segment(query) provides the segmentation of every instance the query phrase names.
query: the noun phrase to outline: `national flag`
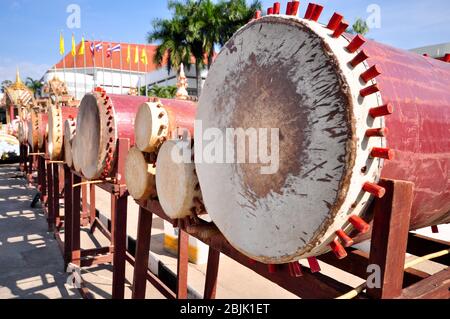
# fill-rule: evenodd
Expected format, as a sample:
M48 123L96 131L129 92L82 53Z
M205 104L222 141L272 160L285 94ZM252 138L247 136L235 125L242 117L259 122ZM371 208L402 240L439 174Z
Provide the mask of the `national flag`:
M116 52L120 52L121 50L121 44L118 44L112 47L111 48L111 43L109 47L107 50L107 56L109 59L112 55L112 53Z
M85 53L85 41L83 36L82 38L81 44L78 54L79 56L83 56Z
M63 56L65 55L65 51L64 38L62 32L60 34L60 55Z
M131 59L131 47L132 46L128 45L127 52L127 56L126 60L128 64L130 63Z
M100 43L96 44L93 42L91 42L90 49L90 50L93 56L94 54L95 56L95 52L100 52L98 51L103 50L103 43Z
M72 46L71 53L74 58L76 55L76 49L75 38L73 34L72 35Z
M145 47L142 51L141 57L141 61L144 65L148 65L148 60L147 55Z
M135 53L134 62L135 64L139 63L139 48L140 47L136 46Z

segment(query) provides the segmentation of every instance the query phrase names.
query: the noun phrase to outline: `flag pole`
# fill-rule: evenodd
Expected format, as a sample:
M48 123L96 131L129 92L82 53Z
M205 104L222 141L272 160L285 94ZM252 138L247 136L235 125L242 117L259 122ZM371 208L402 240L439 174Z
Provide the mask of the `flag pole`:
M73 58L73 72L74 76L75 94L75 100L77 100L77 74L76 57L76 46L74 47L73 48L72 54ZM72 32L72 46L76 45L75 44L74 35Z
M63 42L64 50L62 55L63 57L63 76L64 82L67 86L66 77L66 71L65 54L65 45L63 40ZM61 35L63 38L63 32L61 29Z
M131 46L132 45L128 44L129 50L130 51L129 58L129 76L130 84L130 88L129 89L131 94L132 83L132 79L131 66L131 60L132 62L131 55ZM128 50L127 52L127 58L128 56Z
M141 80L140 69L140 60L139 51L137 55L138 57L138 63L137 61L138 67L138 96L142 95L140 93ZM138 45L136 48L138 49Z
M148 58L146 48L144 48L145 52L145 80L144 78L145 86L146 96L148 96L148 86L146 80L147 80L148 68Z
M102 41L101 40L102 46L101 45L102 51L102 85L104 89L105 86L105 72L104 55L104 42Z
M84 36L83 37L83 44L82 44L84 48L83 56L84 60L84 79L85 81L84 86L85 90L84 94L87 94L87 74L86 57L86 42Z
M110 69L111 79L111 83L112 91L111 91L114 95L114 81L113 64L113 57L112 46L112 42L110 42Z
M123 67L123 60L122 47L122 43L120 43L120 94L123 94L123 71L122 73Z
M96 88L97 84L97 76L96 71L97 73L96 66L96 57L95 53L96 49L96 45L95 40L93 41L91 41L90 50L91 50L91 54L93 62L93 74L94 88ZM91 38L95 38L94 36Z

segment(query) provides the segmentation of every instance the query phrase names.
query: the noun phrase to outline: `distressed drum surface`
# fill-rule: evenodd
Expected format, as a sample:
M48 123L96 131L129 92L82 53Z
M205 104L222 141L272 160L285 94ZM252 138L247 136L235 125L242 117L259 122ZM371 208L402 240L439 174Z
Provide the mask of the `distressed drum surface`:
M156 167L146 159L146 155L144 154L136 147L132 147L128 153L125 165L125 180L129 194L136 200L144 200L148 199L152 196L156 195L155 175Z
M76 127L76 120L72 119L67 119L64 123L64 160L66 163L68 167L73 167L73 162L72 147L73 139L75 135Z
M199 182L195 172L195 165L191 160L191 141L173 140L167 140L162 146L158 154L156 165L156 187L159 201L165 213L172 219L177 219L195 215L203 205Z
M332 40L329 31L319 24L292 17L277 17L269 16L252 22L240 29L224 47L211 68L200 99L197 120L201 120L204 134L207 129L221 129L223 141L231 135L226 129L268 129L266 137L257 130L257 145L267 154L278 154L279 162L271 171L260 156L257 163L211 163L199 161L200 151L207 154L211 144L207 137L195 136L196 152L196 166L206 208L212 219L232 245L252 258L269 263L285 263L329 251L328 244L334 239L337 228L348 228L348 217L356 211L358 215L370 205L371 195L361 190L364 183L379 181L383 159L369 157L372 147L385 147L385 138L363 139L366 129L384 127L383 119L368 120L367 112L370 107L381 105L381 98L378 93L361 100L358 92L366 85L359 80L359 75L368 68L364 63L352 68L348 64L356 54L345 51L348 41L342 37ZM225 154L242 152L242 143L224 147ZM271 140L272 133L278 137L279 147Z

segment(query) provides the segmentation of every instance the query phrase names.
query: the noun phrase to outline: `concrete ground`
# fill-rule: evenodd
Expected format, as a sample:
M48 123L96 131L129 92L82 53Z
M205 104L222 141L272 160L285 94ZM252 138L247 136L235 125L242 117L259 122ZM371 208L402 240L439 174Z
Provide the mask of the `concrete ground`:
M47 225L41 209L30 209L31 200L36 193L36 189L27 187L24 178L19 178L18 165L0 165L0 299L9 298L81 298L76 290L65 284L68 275L63 271L63 260L57 244L52 234L47 233ZM218 298L234 298L238 299L261 298L275 299L280 298L297 298L294 295L235 262L222 254L220 263L217 293ZM112 269L111 264L82 269L82 275L84 282L97 299L111 298ZM158 271L154 261L162 262L171 273L176 274L176 257L163 249L164 232L162 219L154 217L151 243L150 267L154 273ZM188 278L192 296L202 296L207 265L195 265L190 263ZM363 280L321 262L322 272L350 286L357 287ZM108 245L107 239L98 231L93 235L83 228L81 238L82 248L86 249ZM132 238L136 239L138 212L138 207L130 197L128 205L127 234ZM104 218L110 218L110 195L97 187L96 196L96 207ZM450 225L440 226L440 234L434 235L427 229L419 232L446 240L450 240ZM444 266L431 262L427 262L416 268L432 274L442 270ZM133 268L127 264L125 297L130 299ZM148 283L146 297L154 299L164 297ZM369 243L360 245L360 249L368 251Z
M43 299L80 298L78 292L65 285L67 277L64 271L63 261L57 244L52 235L47 232L47 224L41 209L30 209L30 204L36 191L34 188L27 188L25 179L19 178L20 174L17 170L18 165L1 165L0 170L0 299L13 298Z

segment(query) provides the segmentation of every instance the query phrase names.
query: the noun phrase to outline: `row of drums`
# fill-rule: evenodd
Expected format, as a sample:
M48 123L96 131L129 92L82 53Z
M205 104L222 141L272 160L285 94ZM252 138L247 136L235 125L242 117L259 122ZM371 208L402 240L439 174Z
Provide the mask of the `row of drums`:
M47 150L51 160L63 160L86 179L126 183L130 195L137 200L157 199L167 215L173 219L188 219L193 223L207 214L229 242L238 250L253 259L270 264L286 263L320 255L333 250L339 258L345 257L344 247L369 238L373 214L368 210L373 199L384 197L385 191L378 183L381 178L411 181L416 185L411 210L411 230L450 222L449 144L448 133L450 127L448 81L450 77L450 66L440 61L429 61L424 57L369 41L364 46L371 58L358 48L365 42L352 39L314 21L290 17L273 15L254 20L238 31L222 49L211 68L199 101L140 97L109 94L99 87L83 97L78 108L52 106L48 114L31 114L26 131L24 122L21 134L32 147L42 150L42 140L47 125ZM128 139L130 144L124 168L118 168L119 139ZM405 74L421 74L404 82ZM422 85L425 77L433 88ZM419 85L421 90L405 87Z

